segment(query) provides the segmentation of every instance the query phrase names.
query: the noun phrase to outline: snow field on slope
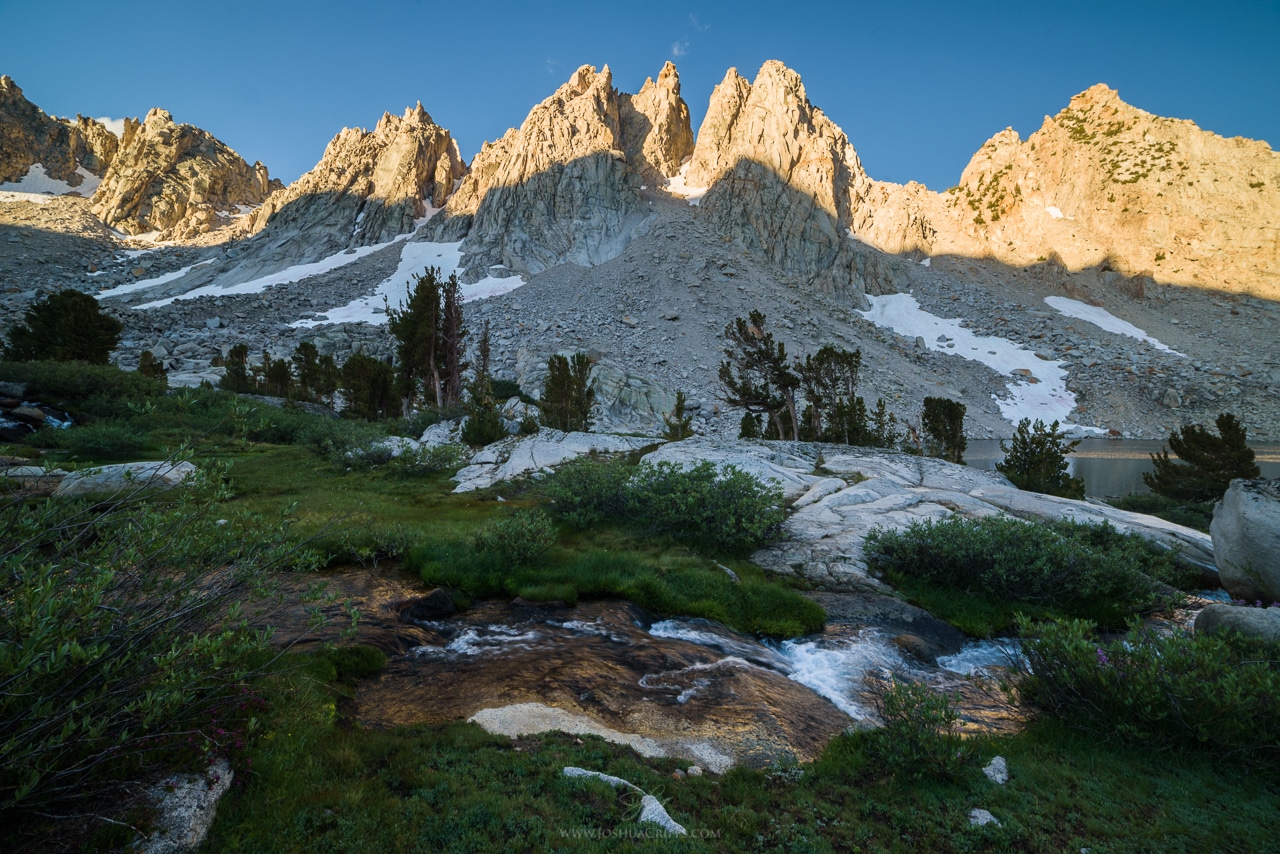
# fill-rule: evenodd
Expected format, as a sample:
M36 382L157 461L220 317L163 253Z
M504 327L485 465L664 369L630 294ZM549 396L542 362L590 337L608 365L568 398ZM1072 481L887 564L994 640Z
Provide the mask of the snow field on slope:
M382 282L373 293L322 313L316 317L295 321L290 325L296 328L308 328L328 324L362 322L378 325L388 322L384 307L389 303L394 309L403 306L414 276L421 273L428 267L438 267L442 278L446 278L457 271L461 263L461 241L452 243L412 242L404 246L396 271ZM501 278L489 276L473 284L464 284L461 289L464 302L496 296L510 292L526 282L519 276Z
M871 310L857 312L871 322L905 336L922 338L930 350L951 354L982 363L998 373L1012 377L1007 398L994 398L1005 420L1015 425L1023 418L1043 420L1047 424L1057 421L1066 427L1087 432L1102 432L1097 428L1071 424L1068 419L1076 404L1075 396L1066 387L1067 371L1060 360L1043 360L1021 345L997 336L981 336L962 326L960 318L940 318L921 309L916 298L908 294L894 294L883 296L869 296ZM1030 377L1019 375L1014 371L1029 371Z
M1172 349L1133 324L1116 317L1103 308L1065 297L1052 296L1044 298L1046 303L1061 314L1088 322L1106 331L1140 340L1162 351L1185 358L1186 355Z
M78 166L76 172L84 179L78 187L72 187L69 183L50 177L41 163L36 163L31 165L26 175L18 181L0 184L0 202L15 202L26 201L40 204L47 203L52 196L76 193L86 198L92 195L101 182L100 178L87 171L82 166Z

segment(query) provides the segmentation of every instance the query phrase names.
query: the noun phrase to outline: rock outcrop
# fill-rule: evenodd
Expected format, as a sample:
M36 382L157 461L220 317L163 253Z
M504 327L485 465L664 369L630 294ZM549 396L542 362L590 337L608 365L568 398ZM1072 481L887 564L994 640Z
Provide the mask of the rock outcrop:
M158 232L161 239L188 239L216 228L223 216L244 206L261 204L281 183L270 179L266 167L259 163L250 166L236 152L204 130L191 125L175 123L167 111L152 108L142 123L126 118L124 133L114 159L92 199L93 211L107 225L130 234Z
M1221 502L1216 506L1210 529L1214 547L1214 553L1223 586L1233 598L1251 603L1260 600L1265 603L1280 601L1280 479L1233 480Z
M895 292L891 262L850 239L855 190L869 181L845 133L809 101L799 75L778 61L767 61L750 85L733 68L714 90L685 181L689 187L710 187L700 205L714 228L747 248L765 256L787 274L827 290L850 294L857 306L866 308L864 295Z
M428 214L428 207L440 208L468 170L449 131L436 124L420 103L400 116L385 113L372 132L357 128L344 128L330 142L317 165L283 191L274 194L251 216L250 231L256 234L267 230L269 242L304 233L306 243L313 245L316 258L296 258L292 261L314 260L347 247L383 243L414 229L416 220Z
M619 94L619 108L623 138L628 164L642 173L647 180L656 181L672 177L677 174L683 162L693 154L694 142L688 107L680 94L680 81L675 65L667 61L655 82L648 77L637 95Z
M1280 641L1280 608L1274 607L1263 608L1215 603L1207 606L1197 614L1194 625L1195 632L1211 635L1219 634L1230 631L1245 636L1276 642Z
M994 135L971 159L957 186L940 195L915 184L903 186L869 181L861 189L853 231L862 240L890 252L915 250L995 259L1018 267L1053 258L1070 270L1091 268L1164 282L1248 293L1274 300L1280 290L1280 156L1263 141L1220 137L1188 121L1156 116L1123 102L1116 91L1100 83L1076 96L1025 141L1011 128Z
M471 172L430 228L435 240L454 240L463 238L462 279L467 282L512 271L526 276L568 262L590 267L617 256L649 215L639 193L645 172L672 175L689 147L688 111L679 95L679 81L674 66L669 66L637 96L626 98L614 90L610 68L581 67L556 92L533 109L518 130L511 130L495 143L486 145L473 163Z
M97 121L77 115L74 120L56 118L48 115L25 97L21 88L8 76L0 76L0 184L20 181L34 164L41 164L48 177L77 188L86 181L85 172L101 178L115 157L119 142L113 133Z

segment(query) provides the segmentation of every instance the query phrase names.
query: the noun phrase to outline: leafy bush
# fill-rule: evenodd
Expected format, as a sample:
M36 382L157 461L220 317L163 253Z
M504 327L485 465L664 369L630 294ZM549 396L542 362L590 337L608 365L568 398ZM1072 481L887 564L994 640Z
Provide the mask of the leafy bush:
M352 465L355 452L386 436L383 428L379 425L348 419L316 419L302 430L297 438L297 444L305 445L334 465L345 467Z
M389 470L394 474L405 477L419 477L458 469L466 459L465 449L455 443L420 448L416 451L407 451L389 460Z
M388 657L378 648L365 644L356 644L351 646L333 647L324 650L320 657L334 668L334 680L350 682L375 675L385 668Z
M135 456L147 447L145 437L137 430L127 424L114 421L99 421L88 425L73 427L59 433L60 447L67 449L76 457L83 460L111 460L126 459Z
M1213 503L1181 502L1153 493L1135 493L1109 501L1113 506L1128 511L1153 515L1171 522L1208 533L1213 515Z
M1066 522L1050 525L1000 517L973 520L958 518L915 523L901 531L872 530L863 544L870 567L913 596L922 591L935 591L928 606L945 619L970 596L985 601L989 607L978 623L960 626L973 633L986 634L1006 628L1012 620L1014 606L1035 606L1045 613L1089 618L1111 627L1122 626L1129 615L1152 612L1173 603L1177 596L1164 585L1184 578L1173 553L1134 534L1120 534L1110 527Z
M265 653L268 636L248 624L237 603L264 592L271 569L314 566L314 557L290 542L286 523L271 524L243 515L218 525L213 502L226 496L213 492L211 477L164 504L145 503L138 492L97 506L77 501L9 502L0 507L0 526L6 533L0 552L0 742L0 814L47 810L50 806L100 797L122 780L132 781L147 773L207 761L207 756L232 750L252 725L253 707L243 681Z
M532 509L513 513L488 522L474 535L473 544L476 551L491 555L506 564L518 566L528 565L542 555L556 542L556 530L550 516L542 510Z
M645 463L632 467L622 460L602 461L584 457L563 466L543 487L559 514L569 523L582 528L610 518L623 520L652 533L666 535L711 552L744 555L782 537L782 491L730 465L721 469L708 460L688 469L671 462Z
M637 467L626 487L628 515L649 530L692 543L716 552L745 555L781 537L785 514L781 507L783 494L780 487L765 484L755 477L733 466L721 468L709 461L703 461L689 469L671 462L643 463Z
M575 527L584 528L607 519L625 516L627 507L626 486L634 468L623 458L604 459L592 456L583 456L563 464L543 486L543 491L552 501L558 515Z
M887 774L906 778L947 777L955 775L968 760L968 751L963 749L958 727L958 715L953 702L946 694L935 692L926 685L892 678L876 692L876 707L884 725L881 729L867 734L867 753Z
M1018 622L1026 661L1017 678L1017 692L1029 704L1076 727L1104 737L1116 736L1151 747L1204 750L1218 754L1235 754L1274 765L1280 758L1280 644L1244 638L1232 633L1210 636L1177 629L1167 634L1150 627L1133 626L1124 638L1108 641L1098 640L1090 623L1076 619L1035 624L1024 618Z
M54 293L32 304L26 311L23 322L11 328L2 352L4 359L21 362L48 360L60 362L83 362L100 365L107 364L110 353L118 342L124 326L117 319L103 313L97 299L80 291L68 289Z
M444 407L428 406L415 411L409 416L393 420L389 425L390 434L403 436L417 440L430 427L438 423L460 417L466 412L465 407L458 405Z
M139 404L164 395L168 387L164 381L120 369L113 365L94 365L83 363L42 361L38 362L0 362L0 381L26 383L27 396L68 411L78 419L127 416L130 412L129 404Z
M1002 439L1000 446L1006 457L995 468L1020 489L1074 499L1083 499L1085 494L1083 479L1069 474L1066 456L1080 441L1066 441L1065 434L1059 431L1057 420L1047 427L1039 418L1034 423L1024 418L1019 423L1008 449Z

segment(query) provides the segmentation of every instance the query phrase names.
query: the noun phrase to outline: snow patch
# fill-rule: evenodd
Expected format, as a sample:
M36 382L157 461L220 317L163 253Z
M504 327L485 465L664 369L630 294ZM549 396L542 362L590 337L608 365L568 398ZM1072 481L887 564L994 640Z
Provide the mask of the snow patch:
M259 293L273 286L292 283L348 265L372 253L407 239L411 234L403 234L386 243L348 249L313 263L294 265L278 272L235 285L222 286L215 283L198 288L183 294L138 305L138 310L167 306L175 301L195 298L208 295L216 296ZM148 286L162 283L153 281Z
M691 206L698 206L709 188L701 188L691 187L686 183L687 173L692 161L682 164L676 176L666 180L664 189L673 195L686 199Z
M344 306L333 308L315 317L296 321L291 324L294 328L308 328L328 324L359 322L381 325L387 323L386 304L398 309L403 305L414 275L419 274L428 266L439 268L444 279L457 271L461 264L461 241L452 243L411 242L404 246L396 271L381 283L372 294L358 298ZM475 283L463 285L461 291L464 302L496 296L512 291L526 282L519 276L502 277L488 276Z
M77 167L76 172L83 179L81 185L74 187L64 181L52 178L40 162L31 165L26 175L18 181L0 184L0 202L15 202L26 201L40 204L47 203L52 196L76 194L87 198L92 195L101 182L100 178L89 172L81 166Z
M931 267L931 258L927 257L919 262L921 266L926 267L926 268Z
M1044 298L1046 303L1061 314L1088 322L1106 331L1140 340L1160 350L1185 358L1186 355L1172 349L1133 324L1116 317L1103 308L1065 297L1052 296Z
M1046 206L1045 211L1052 219L1059 220L1064 218L1064 215L1059 208L1052 206Z
M182 277L195 268L212 262L212 258L154 278L126 284L115 287L97 294L98 299L117 297L130 293L164 284ZM128 253L131 257L135 254L142 254L142 251Z
M960 356L984 364L998 373L1012 377L1007 398L995 398L1004 419L1015 425L1023 418L1039 419L1047 423L1057 420L1067 428L1088 432L1103 432L1098 428L1070 424L1068 417L1076 405L1075 396L1066 387L1067 371L1060 360L1042 360L1031 351L1009 340L995 336L981 336L962 326L960 318L941 318L924 311L913 296L905 293L870 297L871 310L858 312L867 320L905 336L923 338L928 349Z

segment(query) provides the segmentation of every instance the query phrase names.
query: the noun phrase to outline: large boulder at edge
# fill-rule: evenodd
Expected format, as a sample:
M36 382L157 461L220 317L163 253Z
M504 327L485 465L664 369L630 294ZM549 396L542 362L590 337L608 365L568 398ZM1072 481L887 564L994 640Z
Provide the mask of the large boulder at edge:
M1196 632L1210 635L1219 634L1225 631L1234 631L1244 636L1280 642L1280 608L1274 607L1262 608L1222 604L1212 604L1207 606L1197 615L1194 626Z
M1233 480L1222 500L1216 507L1210 529L1213 542L1215 560L1224 587L1232 597L1252 603L1257 600L1268 602L1280 600L1280 479Z

